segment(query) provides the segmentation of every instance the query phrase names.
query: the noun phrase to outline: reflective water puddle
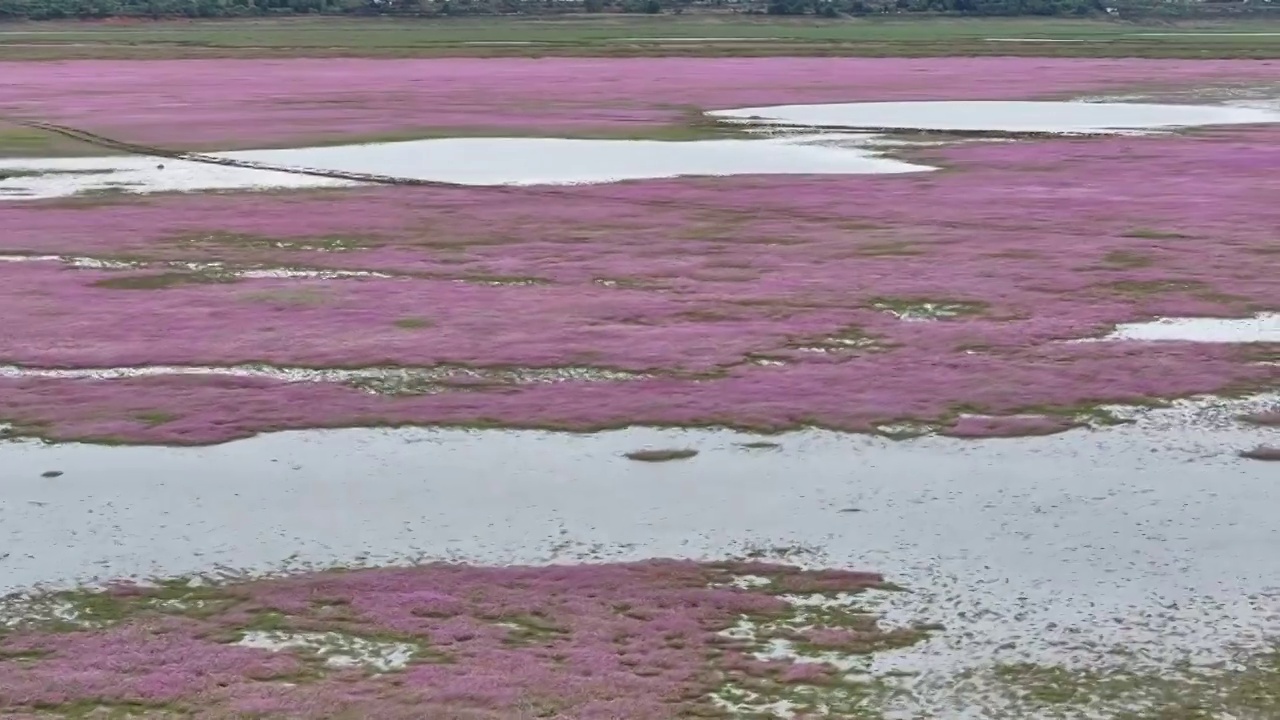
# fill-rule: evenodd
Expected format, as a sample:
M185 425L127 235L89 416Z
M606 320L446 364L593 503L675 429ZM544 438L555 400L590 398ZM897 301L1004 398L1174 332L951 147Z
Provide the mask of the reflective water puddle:
M399 177L472 185L561 185L689 176L722 176L752 174L872 174L918 172L933 169L883 157L868 148L810 144L805 137L742 140L714 140L683 142L538 138L454 138L367 145L303 148L225 153L221 157L332 171L371 172Z
M408 179L467 185L573 185L691 176L718 176L774 174L874 174L922 172L934 169L885 157L873 148L852 142L849 136L837 145L828 138L789 137L681 142L539 138L449 138L391 143L217 153L214 157L311 170L364 173ZM17 171L18 175L0 180L0 199L40 199L87 193L233 190L237 189L334 187L354 184L351 180L148 157L102 157L0 160L0 170Z
M938 101L934 102L890 102L773 106L714 111L707 115L728 120L800 127L843 128L869 130L881 129L1047 133L1111 133L1215 125L1230 125L1280 122L1280 113L1254 108L1192 105L1159 105L1155 104L1011 101Z
M1092 341L1132 340L1137 341L1179 341L1213 343L1280 343L1280 313L1260 313L1250 318L1162 318L1150 321L1120 324L1110 334Z

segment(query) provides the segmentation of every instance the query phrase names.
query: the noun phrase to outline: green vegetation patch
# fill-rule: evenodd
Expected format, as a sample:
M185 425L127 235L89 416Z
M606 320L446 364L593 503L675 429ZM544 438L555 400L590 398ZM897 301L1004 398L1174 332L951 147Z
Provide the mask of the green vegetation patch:
M891 314L902 320L914 321L927 320L942 320L983 314L989 306L984 302L976 301L918 298L897 298L881 297L872 299L868 302L871 308Z
M1010 664L972 673L965 679L999 698L1009 718L1041 718L1048 720L1087 717L1104 717L1119 720L1217 720L1221 718L1262 719L1280 717L1280 656L1274 649L1208 666L1196 666L1186 662L1159 672L1145 672L1117 669L1081 669L1035 664Z
M721 633L761 661L751 672L728 670L726 683L715 693L716 703L742 717L774 717L777 709L783 706L797 717L883 718L883 709L899 689L896 676L873 673L872 654L917 645L940 626L883 627L861 593L806 592L803 588L788 588L773 577L750 578L752 588L786 594L788 609L771 616L741 617L737 625ZM883 586L882 591L898 591L893 587Z
M1102 257L1102 268L1107 269L1133 269L1151 266L1155 261L1154 257L1147 253L1128 250L1112 250Z
M1149 228L1135 228L1123 234L1123 237L1145 239L1187 239L1192 237L1192 236L1176 232Z
M688 459L697 455L699 451L692 449L653 449L627 452L624 457L634 461L654 463Z
M133 274L101 279L92 283L95 287L130 290L148 290L161 289L187 285L236 283L241 279L233 275L207 272L167 272L165 273Z
M340 234L299 237L275 237L250 233L244 233L224 231L193 231L170 236L165 241L185 245L211 245L246 249L335 252L347 251L375 247L385 243L384 239L373 236Z

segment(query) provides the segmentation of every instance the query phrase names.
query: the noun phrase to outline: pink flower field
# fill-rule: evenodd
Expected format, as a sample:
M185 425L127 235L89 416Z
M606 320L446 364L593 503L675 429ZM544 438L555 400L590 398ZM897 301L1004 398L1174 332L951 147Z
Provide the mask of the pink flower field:
M691 111L797 103L963 99L1053 99L1081 93L1144 91L1275 82L1280 62L1017 58L927 58L826 58L450 59L406 60L348 59L129 61L80 61L37 63L0 63L0 114L67 124L126 140L187 147L244 147L391 134L477 132L649 134L659 127L685 124Z
M1241 317L1280 311L1280 124L1147 135L959 140L892 151L934 173L704 177L565 187L365 186L295 191L138 194L111 192L48 200L0 199L0 435L105 443L207 445L285 429L412 425L593 430L630 426L726 426L767 433L811 426L896 437L934 431L959 438L1045 435L1113 419L1103 406L1277 389L1278 344L1107 340L1117 325L1163 317ZM506 568L437 564L213 583L174 581L0 599L0 718L285 718L654 720L770 716L790 706L798 717L878 717L893 688L851 666L936 636L887 600L873 615L864 591L904 598L878 574L742 562L650 562ZM531 530L544 512L566 544L575 517L616 536L632 514L647 543L627 559L670 551L700 556L662 498L679 497L700 524L762 508L805 533L849 541L832 563L896 563L918 552L914 580L947 579L921 596L963 618L964 653L997 625L1030 647L1040 629L1119 624L1156 601L1177 611L1183 583L1229 595L1245 585L1230 576L1272 539L1244 532L1194 475L1170 479L1172 495L1135 498L1160 465L1130 487L1084 462L1082 488L1036 487L1041 462L1076 469L1072 448L961 459L973 447L933 449L921 462L983 470L900 483L924 465L821 444L842 473L860 461L880 474L781 489L813 505L742 501L741 480L805 475L760 459L779 447L756 438L722 454L732 487L690 486L667 465L626 461L688 459L701 451L677 446L606 454L644 481L652 510L618 499L618 488L545 468L561 492L603 493L618 515L552 495L544 506L524 455L496 453L492 516L449 511L471 495L439 480L475 476L449 447L411 450L428 470L385 506L359 500L395 460L296 459L287 447L224 448L247 465L219 465L215 449L61 448L114 454L107 463L18 442L27 482L0 499L29 565L56 578L174 560L144 544L181 540L263 564L280 548L350 560L344 533L374 545L361 511L392 529L385 508L408 506L404 528L542 542ZM1276 62L975 58L531 59L219 60L2 64L0 118L58 123L143 145L210 150L486 134L685 140L717 133L702 111L793 103L960 99L1046 99L1276 85ZM251 501L125 457L139 452L186 453L215 468L285 467L309 484L285 503ZM0 156L102 152L32 135L29 127L0 125ZM1071 591L1048 602L1095 607L1042 625L1018 625L1060 577ZM1248 543L1220 574L1200 573L1185 556ZM1135 443L1112 450L1120 467L1157 451ZM950 541L955 526L1018 552ZM134 503L167 483L183 504ZM1279 422L1271 406L1247 416L1249 433ZM1007 518L1031 514L1054 534L1034 536ZM1143 581L1154 587L1138 609L1125 598ZM229 473L273 489L284 476ZM992 500L959 502L970 479ZM442 551L438 537L413 537L425 556ZM1185 529L1170 509L1204 514ZM938 523L910 514L932 502ZM730 547L737 530L705 534ZM305 510L334 502L329 521ZM349 473L349 488L315 468ZM1253 477L1230 466L1236 491ZM1066 694L1053 674L1047 703ZM119 481L120 496L94 492Z
M485 568L439 565L410 569L328 573L218 587L192 587L178 581L155 589L120 587L103 594L69 593L45 598L46 606L62 608L60 619L30 621L0 638L0 711L5 717L380 718L549 718L650 720L726 716L711 696L729 687L780 697L845 688L829 667L754 659L753 653L773 636L851 653L908 645L923 637L920 630L880 630L873 616L829 611L823 624L804 631L762 630L752 639L721 634L746 618L763 628L778 627L797 613L779 593L856 593L883 584L877 575L836 571L802 571L779 565L654 561L627 565ZM769 583L751 591L722 586L745 573ZM287 647L311 641L312 647Z
M1275 382L1274 347L1167 343L1066 343L1105 334L1114 324L1162 315L1244 315L1277 307L1280 130L1243 129L1174 136L974 143L912 151L914 159L941 165L941 172L892 176L699 178L563 188L358 188L328 191L104 197L0 204L1 253L129 261L133 269L81 269L50 261L0 263L7 320L0 362L32 369L263 365L279 369L401 367L395 387L199 374L100 379L13 370L0 377L0 420L49 438L200 444L282 428L417 424L492 425L588 429L636 424L737 426L769 431L811 424L860 432L902 419L934 423L963 435L1037 433L1070 428L1097 405L1254 388ZM627 128L687 118L687 106L950 97L1016 97L1150 86L1155 66L1162 86L1213 84L1266 72L1265 63L1029 60L749 60L213 61L29 65L0 94L5 111L73 123L139 141L247 145L286 138L480 125L535 132ZM389 277L248 279L236 271L267 268L366 270Z

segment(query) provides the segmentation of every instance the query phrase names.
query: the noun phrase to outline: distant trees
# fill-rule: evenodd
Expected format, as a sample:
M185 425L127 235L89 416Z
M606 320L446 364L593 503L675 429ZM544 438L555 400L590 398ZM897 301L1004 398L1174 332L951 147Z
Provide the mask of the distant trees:
M907 12L928 12L983 16L1079 16L1105 12L1107 4L1104 0L895 0L895 8Z
M1118 10L1123 16L1140 17L1144 15L1193 16L1212 10L1227 11L1226 5L1251 11L1277 8L1280 0L1256 0L1248 4L1234 0L1206 0L1210 3L1173 0L0 0L0 20L100 19L114 17L161 18L227 18L253 16L329 14L430 16L573 13L678 13L703 7L734 7L743 12L787 16L811 15L829 17L919 13L976 16L1083 16Z
M352 11L352 5L345 0L0 0L0 20L100 19L114 17L165 18L181 17L192 18L220 18L267 15L327 14Z
M767 0L766 14L785 16L810 14L827 17L846 15L860 16L878 12L907 13L921 13L984 16L1077 16L1105 13L1104 0L890 0L888 4L871 5L863 0Z

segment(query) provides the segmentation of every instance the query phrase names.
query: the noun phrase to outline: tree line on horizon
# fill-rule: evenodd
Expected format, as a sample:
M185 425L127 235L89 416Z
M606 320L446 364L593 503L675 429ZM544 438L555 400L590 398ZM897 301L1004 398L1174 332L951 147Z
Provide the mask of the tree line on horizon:
M1196 17L1214 11L1280 9L1280 2L1237 0L1065 0L0 0L0 21L129 18L152 19L177 18L222 18L311 15L386 15L421 17L481 15L538 15L584 13L626 13L657 14L704 10L734 10L744 13L788 16L811 15L830 17L890 14L936 14L956 16L1066 16L1083 17L1097 15Z

